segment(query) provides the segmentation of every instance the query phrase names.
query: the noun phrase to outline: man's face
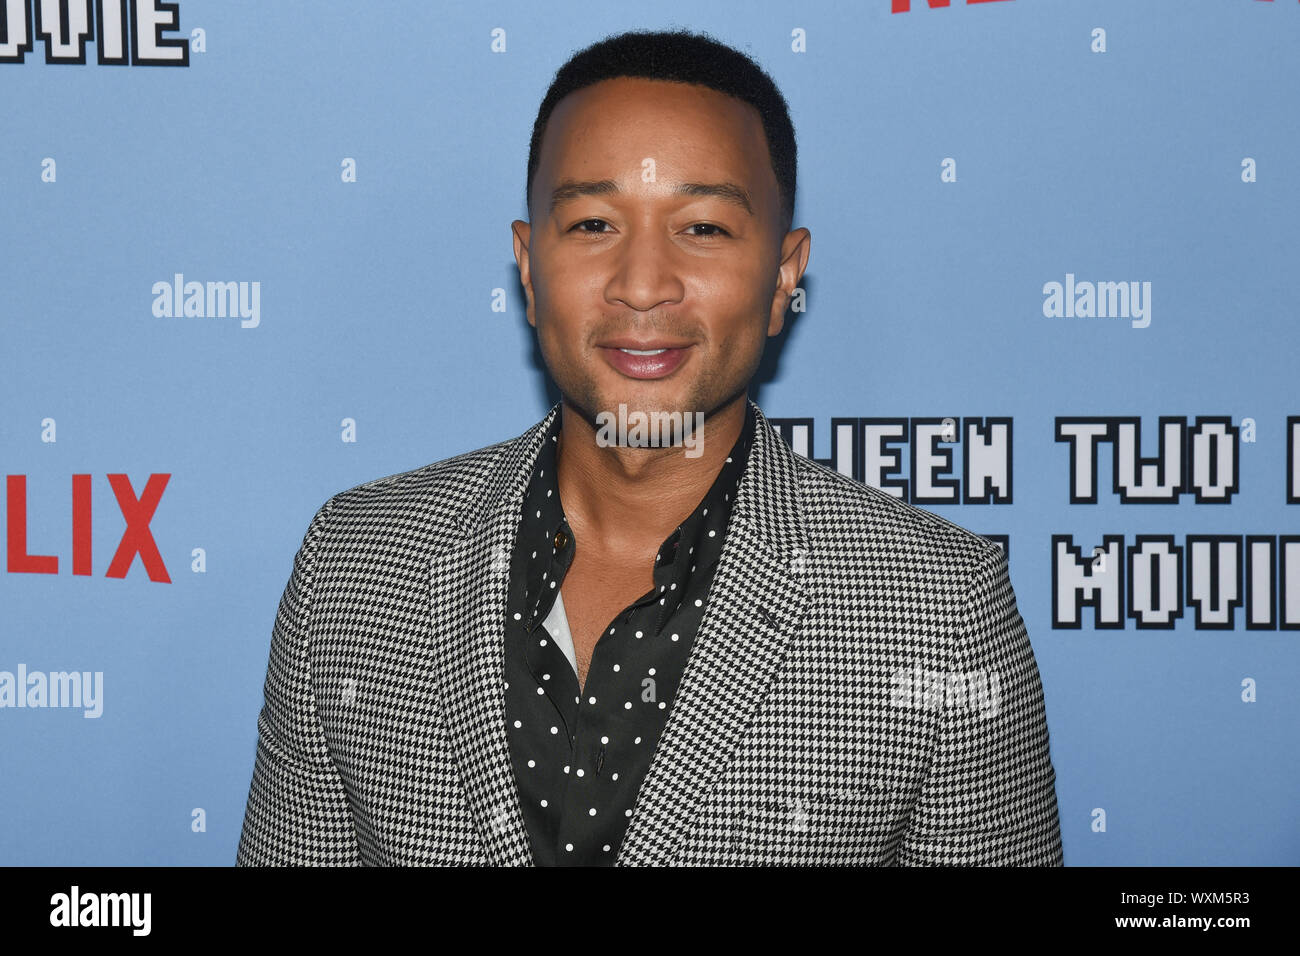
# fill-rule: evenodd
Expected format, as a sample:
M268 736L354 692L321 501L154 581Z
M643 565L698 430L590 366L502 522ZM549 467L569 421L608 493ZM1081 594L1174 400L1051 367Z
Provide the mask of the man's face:
M746 103L702 86L618 77L565 96L552 113L543 139L532 194L531 223L513 222L514 248L526 294L528 322L537 329L542 355L567 404L594 425L594 414L626 404L629 410L703 412L706 417L742 397L760 361L766 337L780 333L788 300L805 269L811 240L806 228L782 234L779 191L758 112ZM657 356L631 356L617 346L641 350L668 349Z

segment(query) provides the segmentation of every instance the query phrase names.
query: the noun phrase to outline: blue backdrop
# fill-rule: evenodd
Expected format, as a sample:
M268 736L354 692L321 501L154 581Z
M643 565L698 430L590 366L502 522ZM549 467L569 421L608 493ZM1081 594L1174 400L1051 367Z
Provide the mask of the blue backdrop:
M753 396L796 448L1002 542L1045 686L1067 865L1299 863L1300 400L1295 385L1300 2L1233 0L913 2L664 2L623 11L589 4L140 0L85 45L84 63L46 62L68 46L42 0L0 0L0 236L0 469L4 473L6 566L0 577L0 864L232 864L251 774L272 620L296 550L314 510L334 492L520 434L553 400L524 312L508 224L521 217L530 126L552 73L576 49L625 28L690 26L747 51L771 73L789 101L801 149L796 224L813 232L804 310L770 346ZM101 64L124 45L142 59L184 58L183 66Z

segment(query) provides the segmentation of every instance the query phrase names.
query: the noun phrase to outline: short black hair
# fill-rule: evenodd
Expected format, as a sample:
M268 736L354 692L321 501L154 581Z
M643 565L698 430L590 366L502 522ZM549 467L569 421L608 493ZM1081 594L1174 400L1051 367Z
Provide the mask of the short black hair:
M531 210L532 181L539 163L541 142L550 117L557 103L569 94L609 78L636 77L703 85L755 106L761 118L771 163L779 187L783 234L789 231L793 221L797 166L796 140L786 101L770 76L745 54L705 34L683 30L663 31L639 30L606 37L573 55L557 72L542 101L533 128L529 149L525 200Z

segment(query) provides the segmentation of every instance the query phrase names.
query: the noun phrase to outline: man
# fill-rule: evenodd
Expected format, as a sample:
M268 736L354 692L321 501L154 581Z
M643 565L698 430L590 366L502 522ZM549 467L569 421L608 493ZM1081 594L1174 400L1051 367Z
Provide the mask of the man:
M563 401L520 437L334 495L314 516L275 619L253 777L237 859L239 864L728 864L733 863L1060 864L1060 832L1040 679L999 546L791 452L746 393L768 337L776 335L809 259L810 232L792 228L796 168L794 132L781 93L749 58L706 37L682 33L624 33L580 52L559 71L535 122L526 183L530 221L512 223L528 318ZM619 426L642 416L683 423L663 444Z

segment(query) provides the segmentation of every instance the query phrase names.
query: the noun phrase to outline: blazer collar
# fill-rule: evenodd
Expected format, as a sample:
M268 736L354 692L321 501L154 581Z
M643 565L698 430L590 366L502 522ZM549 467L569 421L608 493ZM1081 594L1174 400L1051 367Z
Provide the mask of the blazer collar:
M764 696L803 611L802 569L809 542L799 499L795 453L771 427L756 404L750 401L757 421L749 461L741 479L707 608L617 858L617 865L669 863L712 786L725 771L742 732ZM453 522L460 531L447 537L430 558L430 638L435 667L434 684L450 747L461 770L474 821L493 864L530 864L532 858L510 760L504 719L504 621L511 549L528 480L547 430L562 406L555 404L543 420L515 439L501 443L483 484Z

